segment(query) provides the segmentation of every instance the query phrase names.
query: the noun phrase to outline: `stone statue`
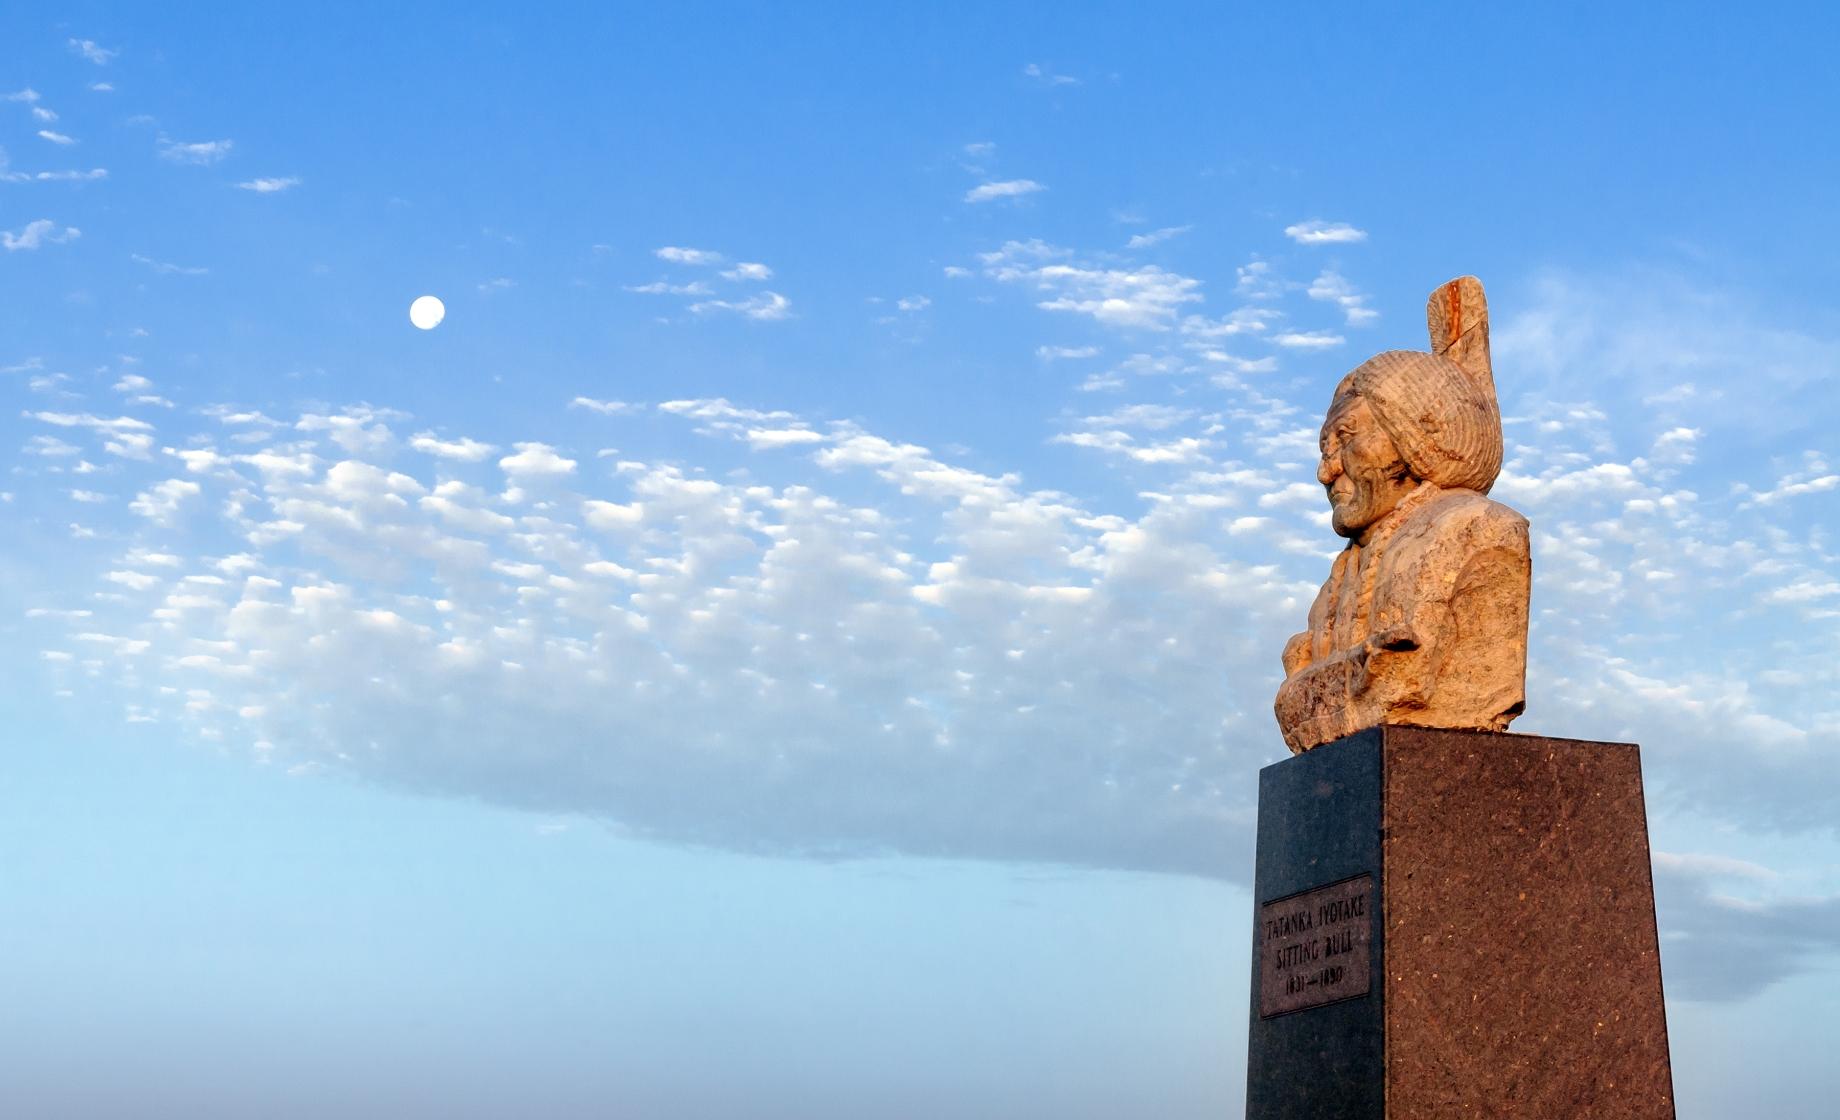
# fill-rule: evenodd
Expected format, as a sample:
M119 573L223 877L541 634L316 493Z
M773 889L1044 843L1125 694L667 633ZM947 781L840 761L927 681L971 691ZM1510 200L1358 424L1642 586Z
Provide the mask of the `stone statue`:
M1479 280L1464 276L1440 287L1429 300L1428 317L1433 352L1387 351L1366 361L1340 381L1321 431L1318 478L1327 489L1334 530L1348 540L1309 612L1308 630L1291 638L1283 652L1285 675L1274 709L1290 751L1299 753L1368 727L1391 724L1501 731L1522 711L1531 567L1527 520L1486 496L1502 465L1503 439L1490 362L1486 300Z

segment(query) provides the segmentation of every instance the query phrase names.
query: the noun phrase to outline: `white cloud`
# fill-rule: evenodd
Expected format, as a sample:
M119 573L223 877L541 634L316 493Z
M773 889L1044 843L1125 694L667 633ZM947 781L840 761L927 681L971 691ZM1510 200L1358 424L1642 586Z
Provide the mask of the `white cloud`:
M30 438L23 449L26 453L44 457L65 457L77 455L81 449L54 437L39 435Z
M300 432L328 432L332 440L345 452L352 455L380 455L395 446L394 434L388 426L389 420L402 418L402 413L360 405L332 414L307 413L293 425Z
M773 291L765 291L757 295L740 301L710 300L690 304L690 311L701 314L717 311L729 311L751 319L769 321L781 320L790 317L791 301L786 297Z
M573 473L576 469L577 461L560 456L550 445L539 442L520 442L515 444L516 453L500 459L498 465L508 475L520 480L524 479L559 476Z
M222 424L245 425L257 425L271 427L280 427L280 422L271 418L256 410L245 410L223 405L212 405L200 410L206 415L218 419Z
M49 129L40 129L37 134L40 138L61 146L69 146L74 145L78 142L72 137Z
M208 274L209 269L204 267L186 266L160 261L138 253L130 254L130 259L150 268L163 275L175 275L198 276Z
M984 183L967 192L963 201L970 203L979 203L998 199L1019 197L1048 189L1042 184L1030 179L1018 179L1005 181Z
M1072 347L1043 345L1036 348L1037 357L1047 361L1067 359L1081 359L1097 356L1100 352L1097 346Z
M1346 223L1333 223L1320 220L1311 220L1287 226L1284 231L1285 235L1301 245L1313 245L1364 242L1368 236L1366 232Z
M1241 307L1224 316L1212 319L1201 316L1189 316L1183 319L1180 329L1184 335L1197 339L1212 340L1244 334L1257 334L1265 332L1274 320L1282 318L1282 314L1262 306Z
M71 170L28 172L13 171L7 166L4 153L0 151L0 182L14 183L33 182L80 182L95 181L107 178L108 172L103 168L94 168L87 171Z
M1800 496L1830 492L1840 489L1840 474L1824 473L1811 476L1805 473L1786 476L1769 490L1753 493L1749 504L1768 505Z
M625 402L613 400L600 400L583 396L577 396L570 401L568 407L582 409L599 413L603 415L617 415L629 413L637 410L638 406Z
M1798 604L1840 596L1840 580L1818 580L1805 577L1764 593L1763 601L1775 604Z
M772 269L766 265L758 262L740 262L732 269L722 271L721 275L727 279L741 281L764 281L770 279L774 274Z
M1378 312L1367 306L1368 295L1359 292L1339 273L1332 269L1324 269L1309 286L1307 293L1311 299L1333 303L1343 311L1347 326L1359 326L1368 324L1378 319Z
M1301 332L1294 331L1275 334L1271 340L1279 346L1295 349L1325 349L1342 345L1345 341L1345 337L1326 331L1317 331Z
M233 141L228 139L200 142L177 142L162 137L159 143L158 154L162 159L177 163L195 165L207 165L216 163L228 156L234 145Z
M284 192L298 185L303 181L298 177L289 176L285 177L260 177L236 183L234 186L238 189L264 194Z
M492 499L477 489L458 482L447 482L436 486L433 493L419 497L418 502L421 509L434 513L443 524L469 532L484 534L498 534L512 532L517 526L515 519L487 508Z
M414 449L444 459L467 462L478 462L488 457L497 450L493 445L463 437L456 440L441 440L429 432L421 432L410 438L410 446Z
M168 447L163 449L165 454L178 458L185 464L188 473L204 474L227 467L232 463L231 459L210 448L193 448L177 449Z
M906 312L915 312L924 310L930 306L932 301L929 297L921 295L902 297L896 300L896 306L899 311Z
M645 508L641 503L621 504L598 500L586 500L582 505L584 519L591 528L605 532L617 532L637 526L645 519Z
M1069 262L1070 254L1039 241L1011 242L996 251L980 255L988 275L1000 281L1029 285L1048 296L1036 304L1044 310L1067 311L1088 315L1108 326L1168 330L1182 304L1200 300L1200 281L1149 265L1135 269L1097 268Z
M716 422L716 426L775 421L789 421L797 419L793 413L781 410L759 410L739 407L724 398L708 399L687 399L667 401L657 405L660 412L699 420Z
M143 460L148 458L153 445L153 426L148 422L130 417L102 418L88 413L80 414L41 411L24 413L29 418L59 427L88 429L97 432L104 439L104 450L120 457Z
M476 286L479 293L483 295L489 295L515 287L515 281L505 277L498 277L480 283Z
M746 433L746 438L751 447L758 449L770 449L822 442L826 439L822 434L808 429L798 428L783 428L779 429L749 429Z
M1192 409L1156 404L1138 404L1120 407L1105 415L1084 417L1081 424L1093 428L1126 428L1139 427L1151 430L1164 430L1194 418L1197 413Z
M180 509L188 499L199 494L202 489L198 483L185 479L170 479L155 484L136 496L128 507L135 513L161 525L170 525Z
M1124 431L1112 429L1063 433L1052 438L1051 442L1085 448L1125 457L1144 464L1166 464L1199 463L1207 459L1208 443L1195 437L1183 437L1159 442L1141 443Z
M667 246L655 249L654 254L658 259L673 263L697 266L712 266L722 263L724 259L722 254L711 251L689 248Z
M1657 436L1651 449L1651 457L1658 462L1685 466L1695 461L1697 442L1706 434L1702 429L1678 426L1665 431Z
M1071 76L1053 73L1036 63L1029 63L1023 67L1022 75L1044 86L1064 86L1079 85L1079 80Z
M66 227L60 232L56 223L48 219L40 219L28 223L17 232L0 230L0 243L8 252L35 250L45 244L60 244L75 240L81 236L81 231L73 227Z
M27 619L55 619L69 621L92 617L94 612L86 609L64 609L35 607L27 609L24 613Z
M704 296L713 294L713 289L701 281L694 281L679 285L660 280L641 285L628 285L625 290L641 294L675 295L682 296Z
M1295 286L1279 277L1272 268L1269 261L1254 259L1236 269L1236 294L1252 300L1271 300L1279 298Z
M156 406L170 408L175 406L171 401L153 392L153 382L141 375L131 373L122 375L111 387L114 392L128 397L130 403Z
M105 65L120 54L119 50L104 48L92 40L71 38L66 41L70 50L96 65Z
M104 81L100 81L89 84L88 89L93 92L113 92L115 88L112 83Z
M13 93L5 95L0 99L10 102L31 104L35 104L41 99L41 95L34 89L27 87Z
M1151 247L1191 231L1192 224L1174 227L1166 227L1149 233L1134 235L1127 243L1127 249L1141 249Z

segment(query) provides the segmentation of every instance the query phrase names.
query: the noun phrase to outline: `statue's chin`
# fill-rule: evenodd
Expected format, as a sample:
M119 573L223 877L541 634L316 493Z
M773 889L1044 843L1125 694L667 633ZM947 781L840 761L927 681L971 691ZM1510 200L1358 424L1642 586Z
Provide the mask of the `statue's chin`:
M1337 534L1345 538L1356 539L1381 520L1398 505L1402 494L1373 488L1357 489L1344 503L1332 504L1331 526Z

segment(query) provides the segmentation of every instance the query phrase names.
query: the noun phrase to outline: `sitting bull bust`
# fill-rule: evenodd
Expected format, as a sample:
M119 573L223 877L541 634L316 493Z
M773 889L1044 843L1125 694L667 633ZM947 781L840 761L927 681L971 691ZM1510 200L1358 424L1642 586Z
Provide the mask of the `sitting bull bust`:
M1339 383L1322 427L1317 477L1327 490L1334 531L1347 539L1309 613L1308 630L1291 638L1283 652L1285 679L1275 701L1276 716L1287 745L1296 754L1368 727L1389 724L1502 731L1523 710L1530 574L1528 522L1516 512L1486 496L1501 467L1504 443L1489 361L1486 305L1479 281L1466 276L1437 289L1429 304L1433 352L1387 351L1364 362Z

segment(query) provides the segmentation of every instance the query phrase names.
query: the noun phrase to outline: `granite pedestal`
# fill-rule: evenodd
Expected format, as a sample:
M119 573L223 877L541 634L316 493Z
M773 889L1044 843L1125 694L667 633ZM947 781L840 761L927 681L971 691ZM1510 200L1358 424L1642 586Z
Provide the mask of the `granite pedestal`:
M1362 732L1265 768L1260 775L1247 1120L1434 1120L1445 1118L1672 1120L1674 1114L1638 748L1634 745L1389 726Z

